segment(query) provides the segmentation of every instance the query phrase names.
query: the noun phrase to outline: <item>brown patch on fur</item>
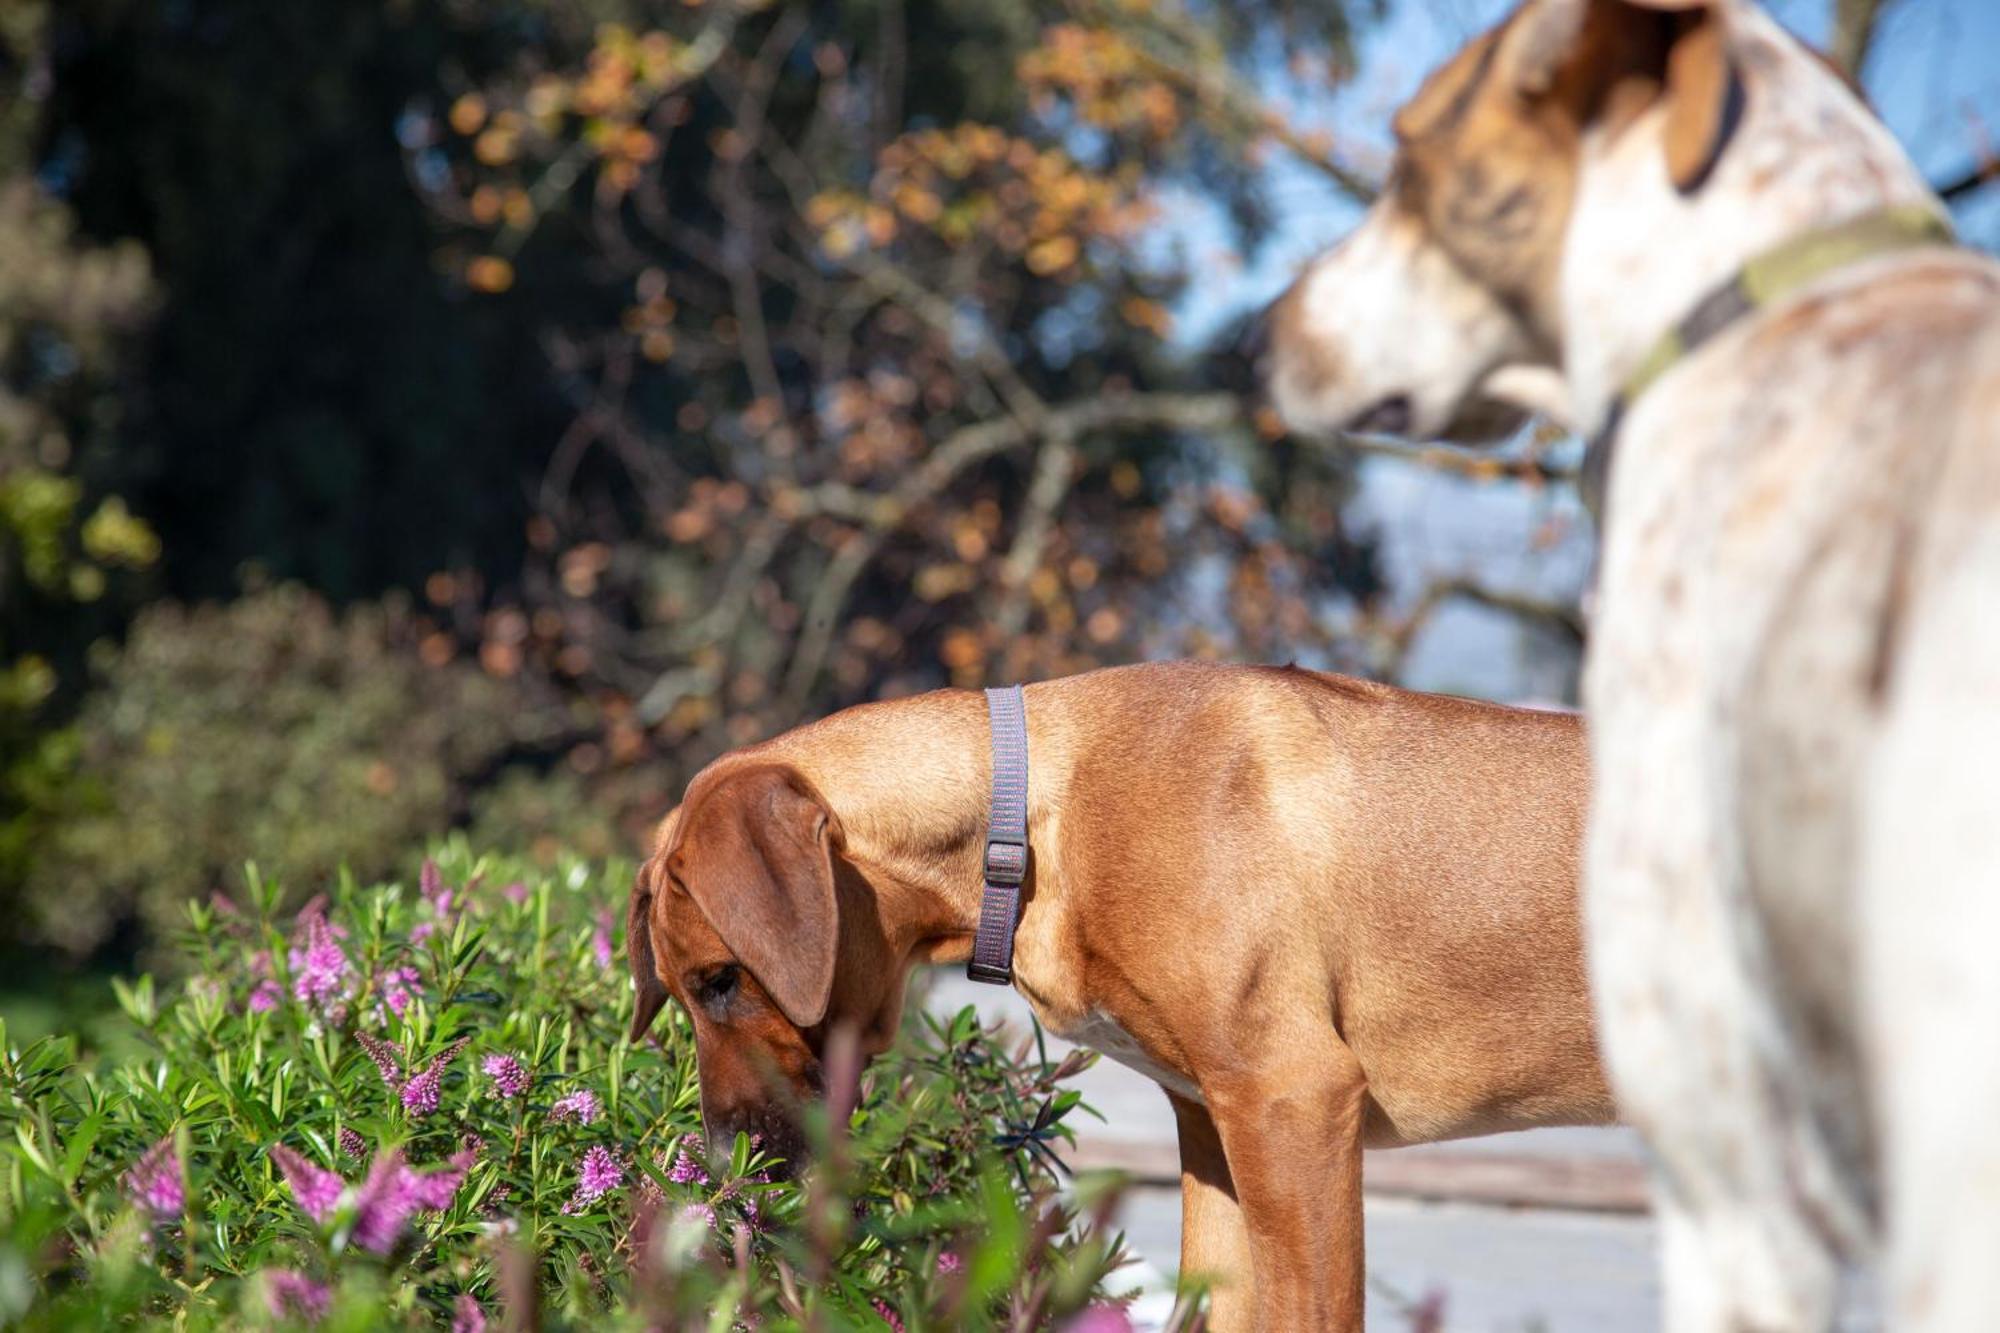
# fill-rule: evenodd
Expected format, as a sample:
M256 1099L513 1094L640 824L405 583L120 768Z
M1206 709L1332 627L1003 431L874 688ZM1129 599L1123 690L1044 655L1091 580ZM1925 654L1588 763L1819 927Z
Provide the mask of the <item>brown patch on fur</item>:
M1663 12L1638 0L1544 0L1526 5L1437 70L1394 119L1399 145L1392 198L1419 219L1468 272L1522 315L1531 328L1548 337L1555 328L1557 266L1574 196L1580 137L1586 125L1623 126L1664 96L1669 102L1666 150L1671 177L1682 190L1697 188L1722 150L1741 108L1741 85L1728 54L1722 20L1709 5L1668 6L1684 12Z

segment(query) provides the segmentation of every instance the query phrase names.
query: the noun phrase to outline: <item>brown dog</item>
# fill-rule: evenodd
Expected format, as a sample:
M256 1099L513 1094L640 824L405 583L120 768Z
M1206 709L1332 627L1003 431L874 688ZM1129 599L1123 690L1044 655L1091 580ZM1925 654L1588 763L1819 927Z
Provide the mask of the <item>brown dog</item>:
M1575 882L1587 776L1583 732L1576 718L1412 693L1299 669L1166 664L1111 669L1028 687L1030 865L1016 938L1015 981L1047 1028L1143 1070L1165 1088L1177 1119L1183 1167L1183 1271L1217 1277L1213 1322L1218 1329L1360 1329L1363 1315L1361 1150L1543 1125L1606 1122L1613 1112L1596 1057L1579 941ZM715 1139L752 1129L796 1150L785 1108L821 1091L824 1042L837 1023L855 1024L870 1057L892 1040L912 964L966 958L979 908L991 765L986 708L978 692L949 691L851 709L717 761L694 779L639 876L629 910L638 1035L672 994L689 1010L696 1035L704 1120Z

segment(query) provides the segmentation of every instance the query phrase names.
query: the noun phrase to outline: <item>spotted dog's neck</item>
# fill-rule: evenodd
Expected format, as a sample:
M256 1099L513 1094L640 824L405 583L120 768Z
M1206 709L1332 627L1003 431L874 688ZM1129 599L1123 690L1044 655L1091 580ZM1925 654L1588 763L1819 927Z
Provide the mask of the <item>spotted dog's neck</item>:
M1664 331L1753 257L1805 232L1880 208L1934 198L1898 144L1835 73L1801 47L1763 13L1747 5L1731 8L1731 41L1744 87L1744 117L1708 180L1688 196L1677 192L1665 173L1659 148L1664 113L1658 106L1616 130L1590 126L1581 138L1578 182L1559 275L1565 371L1574 423L1589 431L1600 429L1613 399Z

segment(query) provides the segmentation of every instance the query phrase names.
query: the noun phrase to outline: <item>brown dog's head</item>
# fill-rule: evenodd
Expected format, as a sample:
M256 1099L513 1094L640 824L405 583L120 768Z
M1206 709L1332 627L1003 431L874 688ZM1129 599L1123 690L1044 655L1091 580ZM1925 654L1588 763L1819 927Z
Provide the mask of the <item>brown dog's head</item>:
M1519 423L1505 406L1567 414L1551 375L1523 375L1524 368L1556 366L1562 341L1557 282L1584 134L1593 129L1614 133L1651 108L1662 107L1663 170L1681 192L1697 190L1723 148L1742 103L1724 32L1729 0L1529 0L1504 23L1477 39L1430 77L1394 120L1398 149L1390 184L1354 234L1311 264L1270 312L1269 386L1280 413L1296 430L1378 429L1419 438L1490 439Z
M682 806L665 820L654 851L637 876L628 913L628 952L637 994L631 1039L643 1037L670 995L687 1009L695 1035L704 1122L710 1143L721 1150L741 1131L759 1136L764 1149L796 1166L805 1154L799 1114L805 1103L828 1092L823 1064L829 1037L841 1023L855 1028L864 1058L880 1052L897 1028L908 960L895 958L879 924L869 886L845 858L841 825L809 781L789 764L761 763L718 767L696 777Z

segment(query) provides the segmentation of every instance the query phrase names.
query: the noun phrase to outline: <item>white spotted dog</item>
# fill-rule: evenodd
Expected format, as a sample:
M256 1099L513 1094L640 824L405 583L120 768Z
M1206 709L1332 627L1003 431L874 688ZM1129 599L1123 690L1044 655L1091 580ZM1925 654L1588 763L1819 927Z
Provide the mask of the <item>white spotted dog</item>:
M1532 0L1434 74L1395 120L1399 146L1391 187L1352 237L1314 263L1272 311L1268 378L1280 411L1298 428L1385 427L1420 436L1457 435L1519 367L1560 371L1560 404L1609 466L1597 607L1584 684L1595 774L1584 906L1599 1027L1616 1095L1655 1152L1668 1330L1823 1330L1833 1319L1839 1264L1886 1252L1890 1326L1904 1333L2000 1331L2000 265L1949 244L1941 207L1896 143L1836 72L1751 5L1724 0Z

